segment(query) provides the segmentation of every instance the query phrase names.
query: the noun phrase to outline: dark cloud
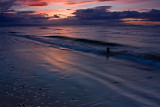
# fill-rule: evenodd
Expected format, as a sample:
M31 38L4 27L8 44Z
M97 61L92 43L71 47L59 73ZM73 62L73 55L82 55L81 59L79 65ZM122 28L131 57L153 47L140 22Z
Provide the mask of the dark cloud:
M8 11L14 4L15 6L15 1L17 0L0 0L0 11Z
M160 21L160 10L152 9L152 10L146 13L144 12L142 13L142 17L152 21Z
M60 16L58 15L54 15L53 18L60 18Z
M0 25L10 25L27 24L42 24L47 23L49 18L52 18L50 17L46 17L46 14L38 14L33 11L16 11L11 8L14 6L28 5L31 6L44 6L48 4L42 0L0 0Z
M145 20L160 21L160 10L157 10L153 9L150 11L146 12L130 11L115 12L111 12L108 10L112 7L110 6L102 6L93 8L85 9L75 10L77 11L72 14L76 15L74 16L80 20L110 20L108 19L112 20L115 19L119 20L117 19L130 18L141 18Z
M92 19L90 20L95 19L93 20L100 19L105 19L106 12L112 7L110 6L100 6L98 7L86 9L75 10L77 11L72 14L77 15L75 16L79 19L87 19L85 20Z
M17 12L13 11L15 12L10 12L0 13L0 25L15 25L30 24L44 24L49 21L47 20L51 18L52 17L45 17L45 15L43 14L37 14L33 11L23 11Z

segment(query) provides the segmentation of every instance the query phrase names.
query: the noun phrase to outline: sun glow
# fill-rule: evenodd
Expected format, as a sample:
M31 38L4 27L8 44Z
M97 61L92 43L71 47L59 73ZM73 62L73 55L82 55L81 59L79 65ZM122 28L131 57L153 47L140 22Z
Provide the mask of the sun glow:
M40 10L35 12L38 14L46 14L47 16L52 17L52 15L55 19L64 18L66 18L70 16L73 16L73 14L72 14L75 10L68 9L64 10L61 9L57 10ZM55 15L58 17L54 17Z
M150 21L143 19L129 18L124 18L126 19L121 19L124 23L128 24L137 25L143 25L147 26L152 25L160 25L160 21Z

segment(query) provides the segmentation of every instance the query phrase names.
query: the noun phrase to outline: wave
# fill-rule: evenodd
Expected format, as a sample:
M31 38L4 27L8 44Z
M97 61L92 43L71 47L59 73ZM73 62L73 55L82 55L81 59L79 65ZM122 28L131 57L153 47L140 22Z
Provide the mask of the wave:
M79 42L87 43L91 44L102 45L115 46L123 46L120 44L114 43L106 42L95 40L88 39L82 38L77 38L62 36L48 36L46 37L53 38L57 38L62 39L71 40Z
M145 64L155 65L156 66L160 66L160 55L157 53L147 52L149 53L142 53L134 52L134 48L133 50L132 47L125 45L114 43L109 43L101 41L85 39L80 38L76 38L61 36L54 36L40 37L28 35L18 35L14 34L14 36L22 37L25 38L40 42L52 45L54 45L68 49L90 53L98 55L110 57L121 58L129 60L134 61ZM107 49L109 47L111 51L108 54Z
M132 51L121 51L123 52L119 51L121 52L115 52L115 56L117 56L117 57L125 59L134 61L139 62L145 64L153 65L156 66L160 66L160 55L157 53L136 53Z

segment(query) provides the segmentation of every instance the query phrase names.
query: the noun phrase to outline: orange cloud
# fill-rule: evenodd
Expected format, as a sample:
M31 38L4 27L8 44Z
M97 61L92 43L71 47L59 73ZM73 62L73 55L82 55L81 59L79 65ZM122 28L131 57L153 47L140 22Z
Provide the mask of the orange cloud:
M52 2L58 2L58 0L16 0L21 4L31 6L47 6ZM65 1L67 0L63 0L61 1Z
M142 19L130 18L126 18L121 20L123 21L123 22L128 24L137 25L143 25L147 26L154 25L160 25L160 21L150 21Z
M32 6L47 6L49 4L46 2L30 2L28 3L27 4L27 5Z
M24 5L33 6L48 6L48 2L43 0L17 0L20 4Z
M117 1L115 0L89 0L91 1L87 1L77 2L71 2L71 1L65 4L70 5L76 5L89 3L102 2Z

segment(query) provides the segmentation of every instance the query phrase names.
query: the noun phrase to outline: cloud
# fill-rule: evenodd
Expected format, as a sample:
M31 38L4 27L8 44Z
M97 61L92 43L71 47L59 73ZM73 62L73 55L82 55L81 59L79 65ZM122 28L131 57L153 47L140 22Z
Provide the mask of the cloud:
M28 11L17 11L9 9L10 5L9 7L3 10L0 10L0 24L3 25L37 25L50 24L52 25L57 24L61 25L76 24L89 24L102 25L107 23L108 24L113 25L117 24L121 24L123 23L121 19L129 18L140 19L147 21L160 21L160 10L153 9L149 11L144 12L132 11L116 11L112 12L109 10L113 7L111 6L100 6L92 8L85 9L81 9L75 10L75 12L73 12L73 16L68 17L64 19L59 19L59 18L63 17L61 12L63 12L63 10L59 10L49 11L54 14L51 15L53 16L48 16L47 12ZM65 11L73 11L73 10L68 10ZM58 20L50 20L52 19L56 19Z
M117 19L130 18L141 18L145 20L160 21L160 10L158 10L152 9L151 11L147 12L130 11L115 12L111 12L108 10L112 7L110 6L99 6L99 7L84 9L75 10L77 11L72 14L76 15L74 16L80 20L111 20L115 19L119 20Z
M70 6L77 5L86 4L90 5L90 3L99 3L110 2L122 5L123 4L130 4L139 3L154 2L158 0L151 1L153 0L0 0L0 11L6 11L10 9L13 9L13 7L16 11L16 9L20 10L21 6L23 8L27 8L29 11L30 9L28 8L32 7L34 7L34 8L34 10L40 10L39 6L40 7L46 7L47 9L47 5L51 10L51 7L48 6L51 5L49 6L54 5L57 7L59 6L60 7L55 9L59 9L62 7L65 7L65 9L68 5L68 8L73 8ZM26 7L26 6L30 6L30 7ZM37 8L35 8L35 7L39 7ZM52 8L53 10L54 8L54 7ZM77 7L78 9L78 6Z
M117 0L90 0L88 1L84 1L76 2L70 1L65 4L69 5L76 5L90 3L103 2L115 1Z
M144 12L142 13L142 17L147 19L151 21L160 21L160 10L152 9L152 10L146 13Z
M54 15L53 18L60 18L60 16L58 15Z
M26 5L31 6L48 6L48 3L47 2L39 1L37 2L27 2Z
M12 7L14 4L15 6L15 0L1 0L0 3L0 10L2 11L6 11Z
M53 1L53 2L56 0L1 0L0 3L0 10L7 10L14 6L17 6L15 5L20 6L24 5L31 6L48 6L49 2Z
M0 24L3 25L15 25L30 24L44 24L52 17L45 17L45 14L37 14L33 11L22 11L18 12L14 11L12 12L10 12L0 13Z
M112 6L99 6L99 7L84 9L75 10L77 11L72 14L74 14L76 18L80 19L91 20L101 20L105 19L106 13Z

